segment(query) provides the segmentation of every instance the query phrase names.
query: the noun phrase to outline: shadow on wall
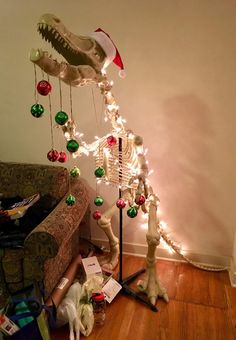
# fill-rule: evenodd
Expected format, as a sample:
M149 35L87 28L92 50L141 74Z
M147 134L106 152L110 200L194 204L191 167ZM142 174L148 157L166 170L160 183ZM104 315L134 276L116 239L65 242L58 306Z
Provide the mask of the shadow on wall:
M163 168L158 170L161 182L168 192L168 198L162 200L161 205L165 205L165 215L167 214L169 223L176 226L181 232L181 234L177 232L174 237L178 234L179 236L177 241L192 250L196 249L227 255L232 254L227 250L232 242L231 235L227 234L220 211L217 207L220 207L220 192L216 185L216 180L214 172L214 162L212 150L214 148L215 132L212 127L209 118L209 108L197 97L191 94L189 94L168 99L163 105L163 115L161 123L166 143L165 148L166 156L169 160L164 163L170 165L169 169ZM226 250L230 254L225 254Z

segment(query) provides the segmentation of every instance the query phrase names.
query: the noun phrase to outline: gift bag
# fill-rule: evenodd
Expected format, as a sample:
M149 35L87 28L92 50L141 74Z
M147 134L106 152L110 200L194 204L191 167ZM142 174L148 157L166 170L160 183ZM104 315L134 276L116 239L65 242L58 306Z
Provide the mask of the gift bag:
M27 287L13 294L10 298L5 308L4 313L7 317L19 327L19 330L10 336L6 336L6 339L17 340L50 340L49 324L53 326L55 322L56 318L56 310L55 305L49 306L44 305L42 295L37 285L35 284Z

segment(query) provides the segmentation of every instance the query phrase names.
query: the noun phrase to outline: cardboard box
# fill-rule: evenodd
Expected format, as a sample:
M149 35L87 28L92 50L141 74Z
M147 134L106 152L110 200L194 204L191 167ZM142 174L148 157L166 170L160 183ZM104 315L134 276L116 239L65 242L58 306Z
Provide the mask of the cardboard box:
M83 265L86 277L86 281L87 280L93 276L96 275L102 276L102 270L100 266L96 256L91 256L93 257L89 257L82 259L82 263Z

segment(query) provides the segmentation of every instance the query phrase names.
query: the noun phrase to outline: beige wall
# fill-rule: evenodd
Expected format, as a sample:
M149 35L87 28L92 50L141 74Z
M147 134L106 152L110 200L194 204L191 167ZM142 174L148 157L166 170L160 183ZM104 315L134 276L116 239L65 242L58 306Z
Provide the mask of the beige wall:
M45 156L50 147L50 132L48 115L41 119L34 119L29 112L30 106L34 103L33 88L34 81L33 67L28 60L28 53L31 47L46 46L39 37L36 31L37 18L43 13L50 12L59 16L74 33L86 34L100 26L109 33L118 46L126 67L127 77L124 81L119 79L115 65L109 68L109 74L115 82L113 91L120 106L122 115L128 120L126 127L143 136L145 145L149 150L148 154L149 166L156 171L149 178L161 201L161 218L168 223L168 231L171 237L186 250L195 253L231 257L233 250L233 238L235 230L236 212L235 206L236 186L235 128L236 124L235 104L236 74L236 2L232 0L181 0L119 1L55 1L0 0L0 32L1 50L0 73L1 114L0 129L0 159L6 161L22 161L42 163L49 163ZM80 129L85 131L86 139L92 141L94 136L107 132L109 125L97 126L93 108L91 88L73 90L74 113ZM126 224L124 232L125 243L145 244L145 229L141 228L142 219L129 220L125 217ZM79 160L79 166L91 189L91 201L95 194L95 181L93 177L94 161L85 157ZM118 191L105 188L100 193L104 196L106 203L115 201ZM68 110L69 97L67 88L63 87L64 110ZM59 110L59 95L53 97L53 111ZM104 238L102 233L94 225L93 238ZM101 115L101 98L96 95L97 113ZM57 144L65 145L58 133L56 139ZM46 98L42 103L47 106ZM52 81L56 89L57 82Z
M236 234L235 232L234 238L233 253L233 262L236 267Z

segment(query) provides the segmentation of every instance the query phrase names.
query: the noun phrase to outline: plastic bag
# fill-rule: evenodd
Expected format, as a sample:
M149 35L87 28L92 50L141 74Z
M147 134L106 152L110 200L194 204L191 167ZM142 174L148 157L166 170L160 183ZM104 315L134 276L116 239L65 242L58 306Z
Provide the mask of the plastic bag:
M91 333L94 325L94 321L93 308L90 300L92 293L96 292L100 292L102 288L103 278L99 276L94 276L89 279L82 285L78 282L72 284L67 293L65 297L62 301L57 310L57 327L63 326L65 324L69 322L70 334L70 340L80 340L80 331L83 335L87 336Z

